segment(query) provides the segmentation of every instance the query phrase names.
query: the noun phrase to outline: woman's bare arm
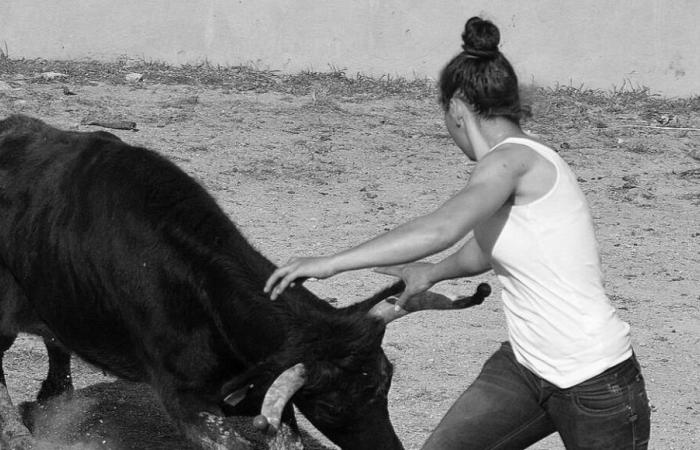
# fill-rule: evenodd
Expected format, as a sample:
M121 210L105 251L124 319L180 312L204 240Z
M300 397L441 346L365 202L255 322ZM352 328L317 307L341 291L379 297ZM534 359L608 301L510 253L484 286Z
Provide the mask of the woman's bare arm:
M265 292L271 292L274 299L295 279L311 277L324 278L346 271L379 266L385 266L409 263L444 250L458 242L482 220L491 216L511 198L525 169L526 162L517 155L517 150L495 151L483 158L474 170L467 186L433 212L410 221L359 245L330 256L317 258L296 258L276 270L266 283Z

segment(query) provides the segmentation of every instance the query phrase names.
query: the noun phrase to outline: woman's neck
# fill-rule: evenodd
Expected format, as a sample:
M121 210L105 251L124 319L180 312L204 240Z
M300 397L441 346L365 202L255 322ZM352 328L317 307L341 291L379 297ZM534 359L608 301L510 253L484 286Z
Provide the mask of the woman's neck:
M507 138L516 137L528 137L522 130L519 125L507 119L499 117L483 120L482 120L480 125L480 130L485 141L488 145L490 150L492 148Z

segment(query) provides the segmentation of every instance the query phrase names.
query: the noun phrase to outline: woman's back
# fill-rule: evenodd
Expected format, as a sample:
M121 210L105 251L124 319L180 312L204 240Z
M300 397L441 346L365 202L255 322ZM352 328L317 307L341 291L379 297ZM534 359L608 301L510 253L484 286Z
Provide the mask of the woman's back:
M496 214L478 226L474 233L481 247L490 258L494 270L504 286L503 297L510 338L518 361L537 374L560 387L572 386L631 356L628 325L618 318L604 291L601 267L592 219L586 200L571 169L553 150L532 140L523 138L509 138L500 143L518 144L527 147L555 166L556 176L551 188L539 198L524 204L506 205Z

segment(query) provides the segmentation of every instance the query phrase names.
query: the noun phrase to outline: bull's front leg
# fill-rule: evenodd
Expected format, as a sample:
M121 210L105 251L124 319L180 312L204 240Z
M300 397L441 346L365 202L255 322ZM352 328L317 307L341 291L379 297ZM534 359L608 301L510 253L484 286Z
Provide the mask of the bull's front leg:
M4 353L12 344L16 336L0 336L0 435L4 446L0 446L0 448L14 450L27 450L35 447L35 441L27 428L22 421L18 411L12 403L6 384L2 360Z
M27 450L35 447L35 441L28 429L23 424L18 412L12 403L6 386L0 383L0 426L2 430L2 440L6 446L1 448L8 448L11 450Z

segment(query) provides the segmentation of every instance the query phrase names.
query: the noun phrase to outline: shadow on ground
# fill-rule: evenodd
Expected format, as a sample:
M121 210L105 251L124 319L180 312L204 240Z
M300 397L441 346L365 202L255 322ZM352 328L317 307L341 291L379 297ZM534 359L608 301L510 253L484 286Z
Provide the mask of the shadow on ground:
M25 402L20 405L22 417L38 441L40 449L60 449L161 450L195 450L196 448L187 442L163 410L149 386L117 380L113 382L98 383L76 391L71 396L63 396L45 403ZM227 419L227 423L240 434L256 444L256 448L265 448L263 436L252 427L252 419L248 417L233 417ZM330 449L302 431L302 437L306 450L325 450Z

